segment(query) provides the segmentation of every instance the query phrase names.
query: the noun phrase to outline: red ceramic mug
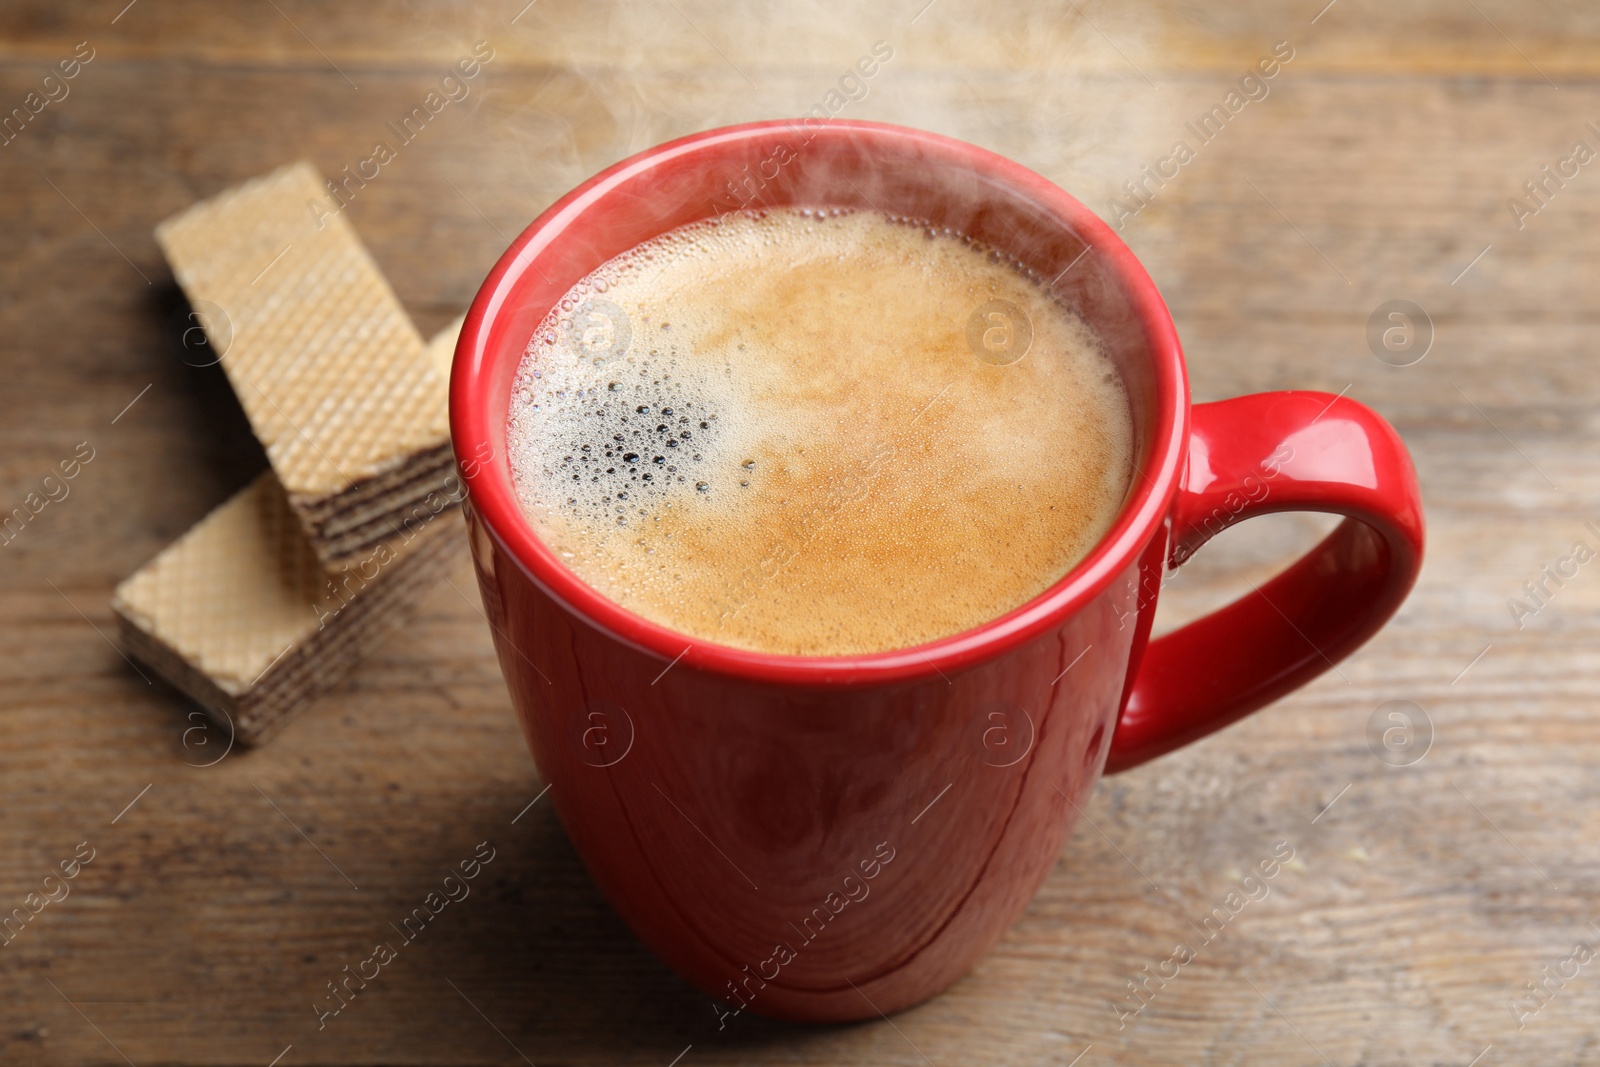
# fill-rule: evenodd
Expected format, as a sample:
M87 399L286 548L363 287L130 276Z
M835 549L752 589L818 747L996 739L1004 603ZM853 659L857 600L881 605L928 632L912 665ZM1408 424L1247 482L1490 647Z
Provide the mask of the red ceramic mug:
M637 934L674 968L722 1003L722 1023L743 1010L807 1020L854 1020L904 1008L947 988L999 939L1049 871L1100 773L1125 770L1220 728L1305 683L1364 643L1397 609L1420 570L1424 524L1413 466L1394 429L1360 403L1316 392L1270 393L1191 407L1176 329L1152 281L1126 246L1082 204L1043 178L991 152L933 134L878 123L764 122L701 133L645 151L590 179L542 213L503 255L474 300L458 345L451 386L452 435L469 494L466 510L477 573L503 672L529 744L565 828L600 888ZM1132 486L1113 528L1080 564L1036 599L978 628L913 649L837 658L763 654L689 638L635 615L586 586L538 539L519 511L505 451L512 378L534 329L571 286L606 260L675 227L735 210L780 204L854 206L951 224L1033 266L1100 333L1125 379L1138 445ZM1347 519L1300 561L1250 595L1159 640L1148 639L1162 575L1217 531L1248 516L1290 509L1339 513Z

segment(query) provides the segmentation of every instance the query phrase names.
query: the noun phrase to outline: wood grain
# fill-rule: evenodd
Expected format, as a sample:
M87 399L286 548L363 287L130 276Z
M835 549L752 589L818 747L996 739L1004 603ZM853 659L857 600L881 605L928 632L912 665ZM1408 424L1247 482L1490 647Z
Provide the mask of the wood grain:
M698 0L613 6L560 0L348 5L18 0L0 12L0 111L20 104L50 66L88 39L96 57L0 154L1 509L19 505L80 441L96 449L64 500L49 504L0 550L0 911L16 907L83 840L97 851L62 902L49 904L0 953L0 1063L449 1064L751 1063L861 1064L1418 1064L1595 1063L1600 974L1590 963L1520 1027L1508 1003L1581 942L1600 945L1600 723L1600 573L1587 566L1519 629L1506 603L1600 519L1595 339L1600 171L1587 167L1518 230L1505 204L1600 119L1600 17L1586 5L1427 2L1038 4L942 0L877 7ZM598 897L543 801L512 716L464 557L415 622L266 749L213 759L173 691L143 679L110 642L110 588L266 465L219 370L184 365L182 302L150 236L154 223L205 195L299 157L331 173L357 160L479 39L496 48L469 98L444 110L349 206L350 217L426 335L461 311L509 236L582 177L652 142L720 123L804 112L879 38L897 52L848 114L924 126L983 144L1036 168L1100 211L1278 40L1296 57L1122 232L1162 287L1185 341L1197 400L1289 386L1344 390L1392 418L1415 453L1432 525L1424 578L1393 624L1337 672L1217 737L1104 784L1045 887L1002 945L949 994L886 1023L818 1029L744 1018L721 1032L707 1003L639 946ZM1258 580L1317 536L1317 520L1289 516L1229 532L1185 568L1164 594L1162 625L1191 617ZM474 889L322 1030L311 1004L482 840L497 851ZM1114 1005L1280 840L1298 857L1122 1029ZM1420 364L1392 368L1367 350L1367 316L1396 297L1424 306L1437 334ZM1433 747L1419 764L1389 768L1368 751L1368 721L1392 700L1415 701L1432 720Z

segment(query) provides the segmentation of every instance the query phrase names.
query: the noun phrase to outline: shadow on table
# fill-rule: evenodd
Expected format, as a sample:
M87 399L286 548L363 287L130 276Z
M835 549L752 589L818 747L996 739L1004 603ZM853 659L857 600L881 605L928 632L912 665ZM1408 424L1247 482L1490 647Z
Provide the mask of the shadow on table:
M611 1062L620 1057L667 1065L690 1043L697 1058L776 1044L791 1044L841 1029L779 1021L744 1012L721 1028L711 1000L672 972L634 937L593 885L547 801L527 812L507 839L498 828L493 835L505 842L492 869L497 877L478 908L469 909L434 947L432 960L442 987L447 976L465 997L450 993L462 1012L475 1013L463 1000L468 996L533 1063L570 1060ZM493 1049L491 1034L482 1048Z
M173 438L206 443L181 457L185 468L175 473L175 480L219 503L266 468L269 462L219 361L219 351L209 343L208 330L216 331L224 338L231 336L232 326L223 310L205 304L193 308L177 284L167 281L155 287L149 298L149 314L159 339L159 351L148 359L159 390L177 392L183 399L167 407L183 425Z

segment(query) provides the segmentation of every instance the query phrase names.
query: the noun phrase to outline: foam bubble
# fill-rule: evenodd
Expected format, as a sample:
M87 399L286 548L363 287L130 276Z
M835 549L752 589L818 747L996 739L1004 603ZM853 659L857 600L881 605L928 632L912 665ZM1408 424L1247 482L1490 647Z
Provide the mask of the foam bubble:
M1065 574L1108 529L1127 490L1132 454L1131 416L1120 380L1091 330L1013 262L957 233L865 212L788 208L683 227L611 261L573 288L533 335L517 377L507 433L519 500L542 539L588 584L629 609L693 637L767 651L816 655L859 653L913 645L971 628L1021 605ZM1029 340L1022 357L1005 348L1024 326Z

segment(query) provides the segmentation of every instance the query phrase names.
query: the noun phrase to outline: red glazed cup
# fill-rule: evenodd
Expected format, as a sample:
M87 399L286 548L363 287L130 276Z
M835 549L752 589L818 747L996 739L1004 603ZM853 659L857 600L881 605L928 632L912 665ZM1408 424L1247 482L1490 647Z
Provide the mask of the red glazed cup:
M469 493L466 511L478 580L513 703L562 822L598 885L640 938L697 986L726 1004L722 1020L743 1011L815 1021L866 1018L912 1005L949 987L999 939L1050 870L1100 774L1125 770L1216 730L1300 686L1360 646L1396 611L1420 570L1424 524L1413 466L1395 430L1365 406L1319 392L1270 393L1191 407L1179 340L1162 298L1130 250L1080 202L1026 168L980 148L925 132L873 123L777 121L705 132L645 151L590 179L544 212L503 255L475 298L457 347L450 397L454 445ZM1115 526L1078 566L1036 599L976 629L912 649L848 657L773 656L705 642L661 627L602 597L569 571L521 518L505 453L511 382L532 332L569 287L606 260L670 229L737 209L786 204L866 207L953 226L1028 263L1101 333L1128 386L1137 442L1136 475ZM1347 519L1300 561L1250 595L1159 640L1148 635L1163 574L1222 528L1253 515L1290 509L1339 513Z

